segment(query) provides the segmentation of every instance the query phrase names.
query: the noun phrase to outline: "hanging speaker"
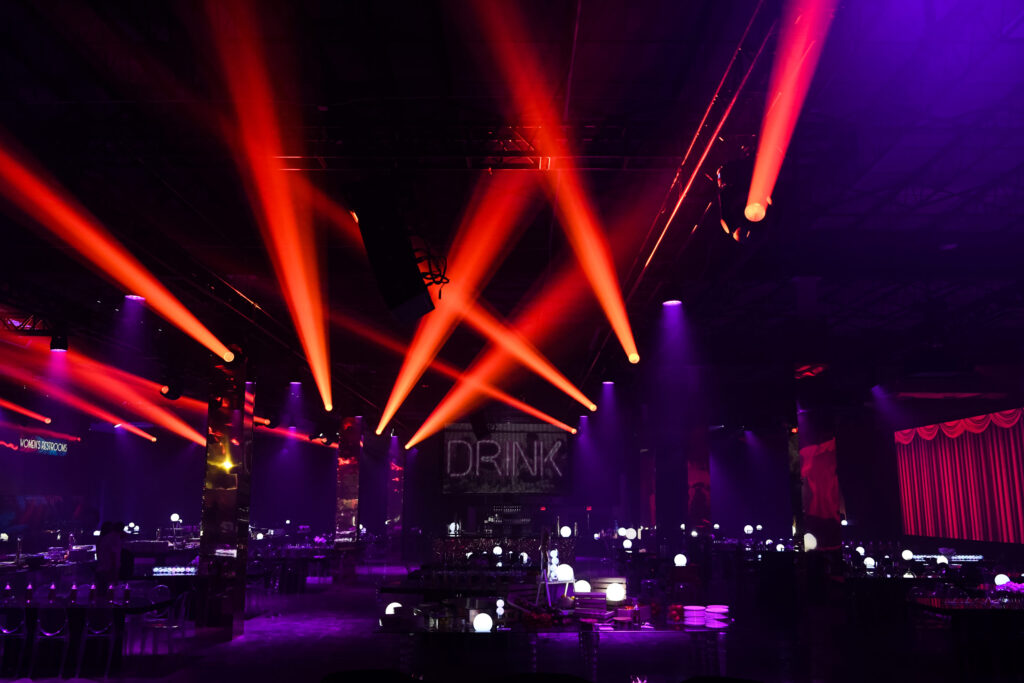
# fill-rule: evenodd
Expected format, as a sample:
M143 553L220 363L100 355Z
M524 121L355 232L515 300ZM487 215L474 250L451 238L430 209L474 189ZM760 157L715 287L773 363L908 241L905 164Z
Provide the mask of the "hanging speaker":
M489 438L491 435L490 427L483 412L478 411L473 413L469 417L470 424L473 432L478 441Z
M363 243L380 292L387 306L400 321L412 322L431 311L434 307L419 267L405 223L394 196L385 197L375 188L361 193L353 202ZM391 187L394 193L401 194L399 187Z

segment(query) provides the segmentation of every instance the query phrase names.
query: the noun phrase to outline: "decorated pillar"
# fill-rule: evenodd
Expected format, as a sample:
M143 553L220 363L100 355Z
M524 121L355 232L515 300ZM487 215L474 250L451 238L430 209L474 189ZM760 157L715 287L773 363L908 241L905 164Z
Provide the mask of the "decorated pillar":
M813 536L805 538L819 550L835 550L841 547L841 518L842 500L837 472L835 422L829 378L823 365L820 371L797 379L798 423L798 443L800 464L802 531Z
M250 479L252 459L253 423L255 397L253 384L246 381L246 360L236 347L236 360L231 363L218 363L214 368L210 387L206 463L200 537L200 574L206 578L202 585L199 619L205 626L218 627L226 640L242 634L244 620L246 568L250 517Z
M388 466L386 500L386 513L385 525L388 536L395 539L401 534L404 488L405 452L401 445L397 436L391 436L388 452Z
M362 443L362 417L348 417L343 420L337 457L336 488L335 541L343 539L353 540L358 537L359 519L359 455Z

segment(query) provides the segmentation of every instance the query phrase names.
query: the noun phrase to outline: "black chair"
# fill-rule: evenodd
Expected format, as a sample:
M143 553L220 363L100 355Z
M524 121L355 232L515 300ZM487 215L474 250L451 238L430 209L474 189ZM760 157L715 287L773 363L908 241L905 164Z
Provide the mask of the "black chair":
M24 608L15 608L0 608L0 676L2 674L7 645L13 642L19 642L18 657L13 673L13 677L17 677L23 665L28 645L28 629L26 621L26 613Z
M75 677L80 678L86 650L89 642L99 642L105 646L106 653L104 661L104 678L109 677L109 671L113 658L116 639L116 626L113 609L108 608L91 608L86 610L84 623L78 646L78 656Z
M38 663L41 647L45 643L59 643L61 647L61 655L58 676L63 677L66 662L70 647L70 630L67 610L63 608L47 608L38 609L28 677L32 679L35 668Z

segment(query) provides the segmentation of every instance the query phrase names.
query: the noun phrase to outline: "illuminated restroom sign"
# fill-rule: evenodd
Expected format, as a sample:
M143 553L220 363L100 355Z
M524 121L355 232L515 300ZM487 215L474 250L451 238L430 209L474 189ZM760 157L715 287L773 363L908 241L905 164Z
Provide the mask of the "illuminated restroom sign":
M448 493L563 493L569 481L569 442L565 432L544 423L516 424L507 423L490 426L490 433L484 438L477 438L469 424L451 424L445 430L443 477L443 492Z
M68 453L68 442L63 440L31 435L22 435L19 439L19 450L28 453L36 453L55 456L66 456Z

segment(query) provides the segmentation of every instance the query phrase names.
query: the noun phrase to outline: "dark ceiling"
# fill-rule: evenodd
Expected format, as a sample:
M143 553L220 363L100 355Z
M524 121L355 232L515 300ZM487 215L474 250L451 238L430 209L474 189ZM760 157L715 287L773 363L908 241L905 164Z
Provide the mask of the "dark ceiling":
M619 254L623 285L642 354L652 341L662 298L683 299L688 323L723 393L779 390L801 362L826 362L863 387L921 370L907 365L924 353L956 368L1019 363L1024 345L1024 301L1020 269L1024 208L1024 3L1008 1L881 0L841 3L776 190L773 225L746 245L734 244L719 229L712 174L757 141L774 41L768 43L684 206L642 279L630 254ZM305 372L290 320L274 283L251 208L218 123L229 109L202 6L196 3L6 2L0 10L0 122L5 142L28 152L145 262L216 334L250 348L259 376L278 385ZM290 167L303 169L317 186L344 202L367 183L395 187L409 226L442 250L449 241L476 183L494 168L537 169L529 120L517 120L505 85L466 2L324 2L262 4ZM530 34L517 49L540 56L576 157L560 162L578 167L605 223L644 235L652 227L683 153L758 2L754 1L540 0L516 3ZM200 393L205 350L151 316L145 337L133 345L113 333L122 295L6 203L0 221L6 252L0 303L68 325L74 342L106 357L142 356L151 375L171 367L188 374L193 392ZM499 313L510 315L570 256L549 202L537 198L519 240L484 295ZM593 304L564 322L557 343L542 348L586 392L604 377L629 378L629 370ZM330 344L343 411L372 414L386 399L401 359L334 328ZM362 253L325 229L322 246L330 305L409 339L412 330L393 321L378 294ZM399 418L413 428L446 392L448 382L428 374ZM576 409L547 386L524 379L513 392L564 418ZM460 329L441 355L464 368L483 347L477 337ZM781 3L766 1L737 65L745 70ZM727 78L723 97L731 97L739 82Z

